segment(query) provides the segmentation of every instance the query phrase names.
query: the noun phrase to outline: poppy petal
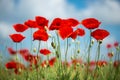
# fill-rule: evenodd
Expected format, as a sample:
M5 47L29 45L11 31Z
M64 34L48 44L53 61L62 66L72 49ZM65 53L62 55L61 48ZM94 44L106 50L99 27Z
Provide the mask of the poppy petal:
M46 31L42 29L41 29L37 30L37 31L33 33L33 36L34 40L38 40L47 41L48 39L48 35Z
M66 38L67 38L72 34L73 30L71 27L63 27L59 29L58 32L60 36L63 40Z
M93 18L89 18L82 20L82 22L81 22L83 26L87 28L88 29L93 29L98 28L101 23L101 21L100 23L97 19Z
M42 49L41 48L40 53L44 55L48 55L52 52L50 50L46 49Z
M28 29L28 26L21 24L17 24L13 25L14 29L18 32L23 32Z
M42 27L48 26L48 22L50 22L45 18L41 16L36 16L35 19L38 25Z
M13 34L9 35L13 42L19 43L20 42L25 38L23 35L19 34Z
M102 40L108 36L109 34L109 32L105 30L102 29L98 29L94 31L91 33L91 36L97 40Z
M37 28L38 26L36 22L32 20L28 20L25 22L23 23L28 26L30 28Z

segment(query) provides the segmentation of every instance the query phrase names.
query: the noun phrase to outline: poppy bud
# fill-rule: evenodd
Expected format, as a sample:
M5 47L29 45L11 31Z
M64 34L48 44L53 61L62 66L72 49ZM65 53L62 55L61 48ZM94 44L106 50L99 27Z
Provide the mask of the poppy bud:
M55 50L56 46L54 42L51 42L51 45Z

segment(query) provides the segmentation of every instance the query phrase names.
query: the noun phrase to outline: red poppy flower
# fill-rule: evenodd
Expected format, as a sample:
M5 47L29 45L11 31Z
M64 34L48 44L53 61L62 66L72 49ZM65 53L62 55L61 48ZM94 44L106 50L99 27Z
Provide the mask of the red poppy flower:
M95 66L96 64L96 62L94 61L90 61L89 65L91 66Z
M107 44L106 46L108 49L112 48L112 45L111 44Z
M107 66L107 62L105 61L97 61L96 64L97 65L101 67L105 66L106 64Z
M118 68L120 64L120 61L114 61L113 66L116 68Z
M60 18L55 18L51 24L49 28L49 30L58 30L61 26L62 28L62 19Z
M81 22L83 26L87 28L88 29L93 29L98 28L101 23L101 21L100 23L97 19L93 18L89 18L82 20L82 22Z
M40 53L44 55L48 55L52 52L50 50L46 49L42 49L41 48Z
M64 62L66 61L62 62L63 67L64 65L68 67L72 66L71 65L71 63L69 62Z
M18 51L21 55L28 54L30 53L28 49L21 49Z
M77 29L78 35L79 36L84 36L85 34L85 33L84 29L80 28Z
M17 68L16 62L12 61L9 62L5 64L5 65L7 69L12 69Z
M47 67L47 64L46 60L42 62L41 65L43 67Z
M21 72L20 73L19 69L23 69L21 70L25 69L25 66L22 64L18 62L12 61L9 62L5 64L5 65L7 69L14 69L15 74L20 74Z
M72 34L73 30L71 27L63 27L59 29L58 32L60 36L63 40L66 38L67 38Z
M23 32L28 29L28 26L21 24L17 24L13 25L14 29L18 32Z
M116 41L114 44L114 47L118 47L119 45L118 41L117 43Z
M68 37L70 37L75 40L77 37L78 33L79 32L76 31L72 32L72 34Z
M9 35L13 42L19 43L20 42L25 38L23 35L19 34L13 34Z
M111 58L113 57L113 53L111 52L112 53L108 53L108 57Z
M43 27L47 26L48 28L48 23L49 21L45 18L40 16L36 16L35 19L38 25L42 27Z
M30 64L32 64L36 65L38 61L40 58L39 56L35 56L31 54L30 53L27 49L22 49L19 51L21 56L22 56L25 61L30 62Z
M97 40L102 40L108 36L109 34L109 32L105 30L101 29L98 29L94 31L91 33L91 36L95 38Z
M15 55L16 53L15 49L14 51L13 48L9 47L8 50L8 51L11 55Z
M49 65L51 68L54 64L56 60L56 58L54 57L50 59L49 61Z
M79 23L79 21L75 19L71 18L70 18L66 20L68 25L71 27L76 27Z
M80 59L74 59L70 62L74 65L78 64L76 63L82 64L82 60Z
M38 40L47 41L48 39L48 35L46 31L42 29L38 30L37 31L33 33L33 36L34 40Z
M38 26L38 25L35 21L31 20L29 20L23 23L28 26L30 28L37 28Z

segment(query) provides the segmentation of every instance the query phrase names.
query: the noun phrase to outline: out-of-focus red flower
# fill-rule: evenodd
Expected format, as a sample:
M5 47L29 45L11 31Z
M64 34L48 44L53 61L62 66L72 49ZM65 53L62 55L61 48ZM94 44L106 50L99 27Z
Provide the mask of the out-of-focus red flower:
M90 61L89 66L89 71L91 72L95 69L96 65L96 62L94 61Z
M108 55L109 58L112 58L113 57L113 53L111 52L109 52Z
M110 33L106 30L100 29L98 29L94 31L91 33L91 36L97 40L102 40L108 36L109 34Z
M38 26L38 25L35 21L31 20L27 20L27 21L23 23L28 26L30 28L37 28Z
M82 64L82 60L80 59L74 59L70 62L74 65L78 64L76 63Z
M12 61L9 62L5 64L5 65L7 69L12 69L17 68L16 62Z
M79 36L84 36L85 34L85 33L84 29L80 28L77 29L78 35Z
M20 74L21 73L19 69L24 70L25 68L25 66L21 63L13 61L9 61L11 62L7 62L5 65L7 69L14 69L15 74Z
M62 62L63 66L66 65L64 66L70 67L71 65L71 63L69 62L64 62L66 61Z
M60 18L55 18L52 22L49 28L49 30L57 30L62 27L62 19Z
M101 21L100 23L97 19L93 18L89 18L82 20L82 22L81 22L83 26L87 28L88 29L93 29L98 28L101 23Z
M21 55L28 54L30 53L28 49L21 49L18 51Z
M41 65L41 66L45 68L46 66L47 68L47 64L46 60L42 62Z
M66 19L68 26L72 27L76 27L79 23L79 21L75 19L71 18L67 19Z
M11 62L7 62L5 65L7 69L17 69L22 68L20 69L25 69L25 66L21 63L13 61L9 61Z
M95 66L96 64L96 62L94 61L90 61L89 65L91 66Z
M40 53L44 55L48 55L52 52L50 50L46 49L42 49L41 48Z
M107 44L106 47L108 49L112 48L112 45L111 44Z
M9 35L13 42L18 43L22 41L25 37L23 35L19 34L13 34Z
M49 61L49 65L51 68L54 64L56 60L56 57L54 57L50 59Z
M118 47L119 45L118 41L117 43L116 41L114 44L114 47Z
M117 68L120 66L120 61L114 61L113 65L116 69Z
M9 47L8 50L8 51L11 55L15 55L17 53L14 49L13 51L13 48Z
M100 60L96 62L96 65L102 67L108 64L107 61L101 60Z
M46 25L48 28L48 23L49 21L45 18L40 16L36 16L35 19L38 25L44 28Z
M70 37L75 40L77 37L78 36L84 36L85 34L85 33L84 29L80 28L79 28L73 32L72 33L69 37Z
M48 34L47 33L44 29L41 29L37 30L37 31L33 33L33 36L34 40L38 40L47 41L48 39Z
M18 32L23 32L28 29L28 26L21 24L17 24L13 25L14 29Z
M67 38L72 34L73 30L71 27L63 27L59 29L58 32L60 36L63 40L66 38Z
M79 31L76 31L72 32L72 34L68 37L70 37L75 40L77 38L78 32Z

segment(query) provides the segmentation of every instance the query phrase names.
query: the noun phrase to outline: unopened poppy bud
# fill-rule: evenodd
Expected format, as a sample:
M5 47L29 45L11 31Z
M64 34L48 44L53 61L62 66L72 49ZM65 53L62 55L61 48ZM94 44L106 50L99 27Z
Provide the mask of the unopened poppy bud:
M75 59L73 58L75 57L71 56L71 60Z
M92 39L91 43L93 46L94 42L94 39Z
M80 66L84 67L86 65L83 64Z
M99 44L102 44L102 40L99 40Z
M78 66L80 66L80 63L75 64Z
M77 51L78 55L80 53L80 49L78 49Z
M46 26L43 28L47 31L49 31L48 27Z
M20 72L22 72L22 69L20 68L17 70Z
M51 45L55 50L56 46L54 42L51 42Z
M47 35L50 37L52 37L52 35L50 34Z
M38 50L35 48L34 47L33 52L36 52Z

